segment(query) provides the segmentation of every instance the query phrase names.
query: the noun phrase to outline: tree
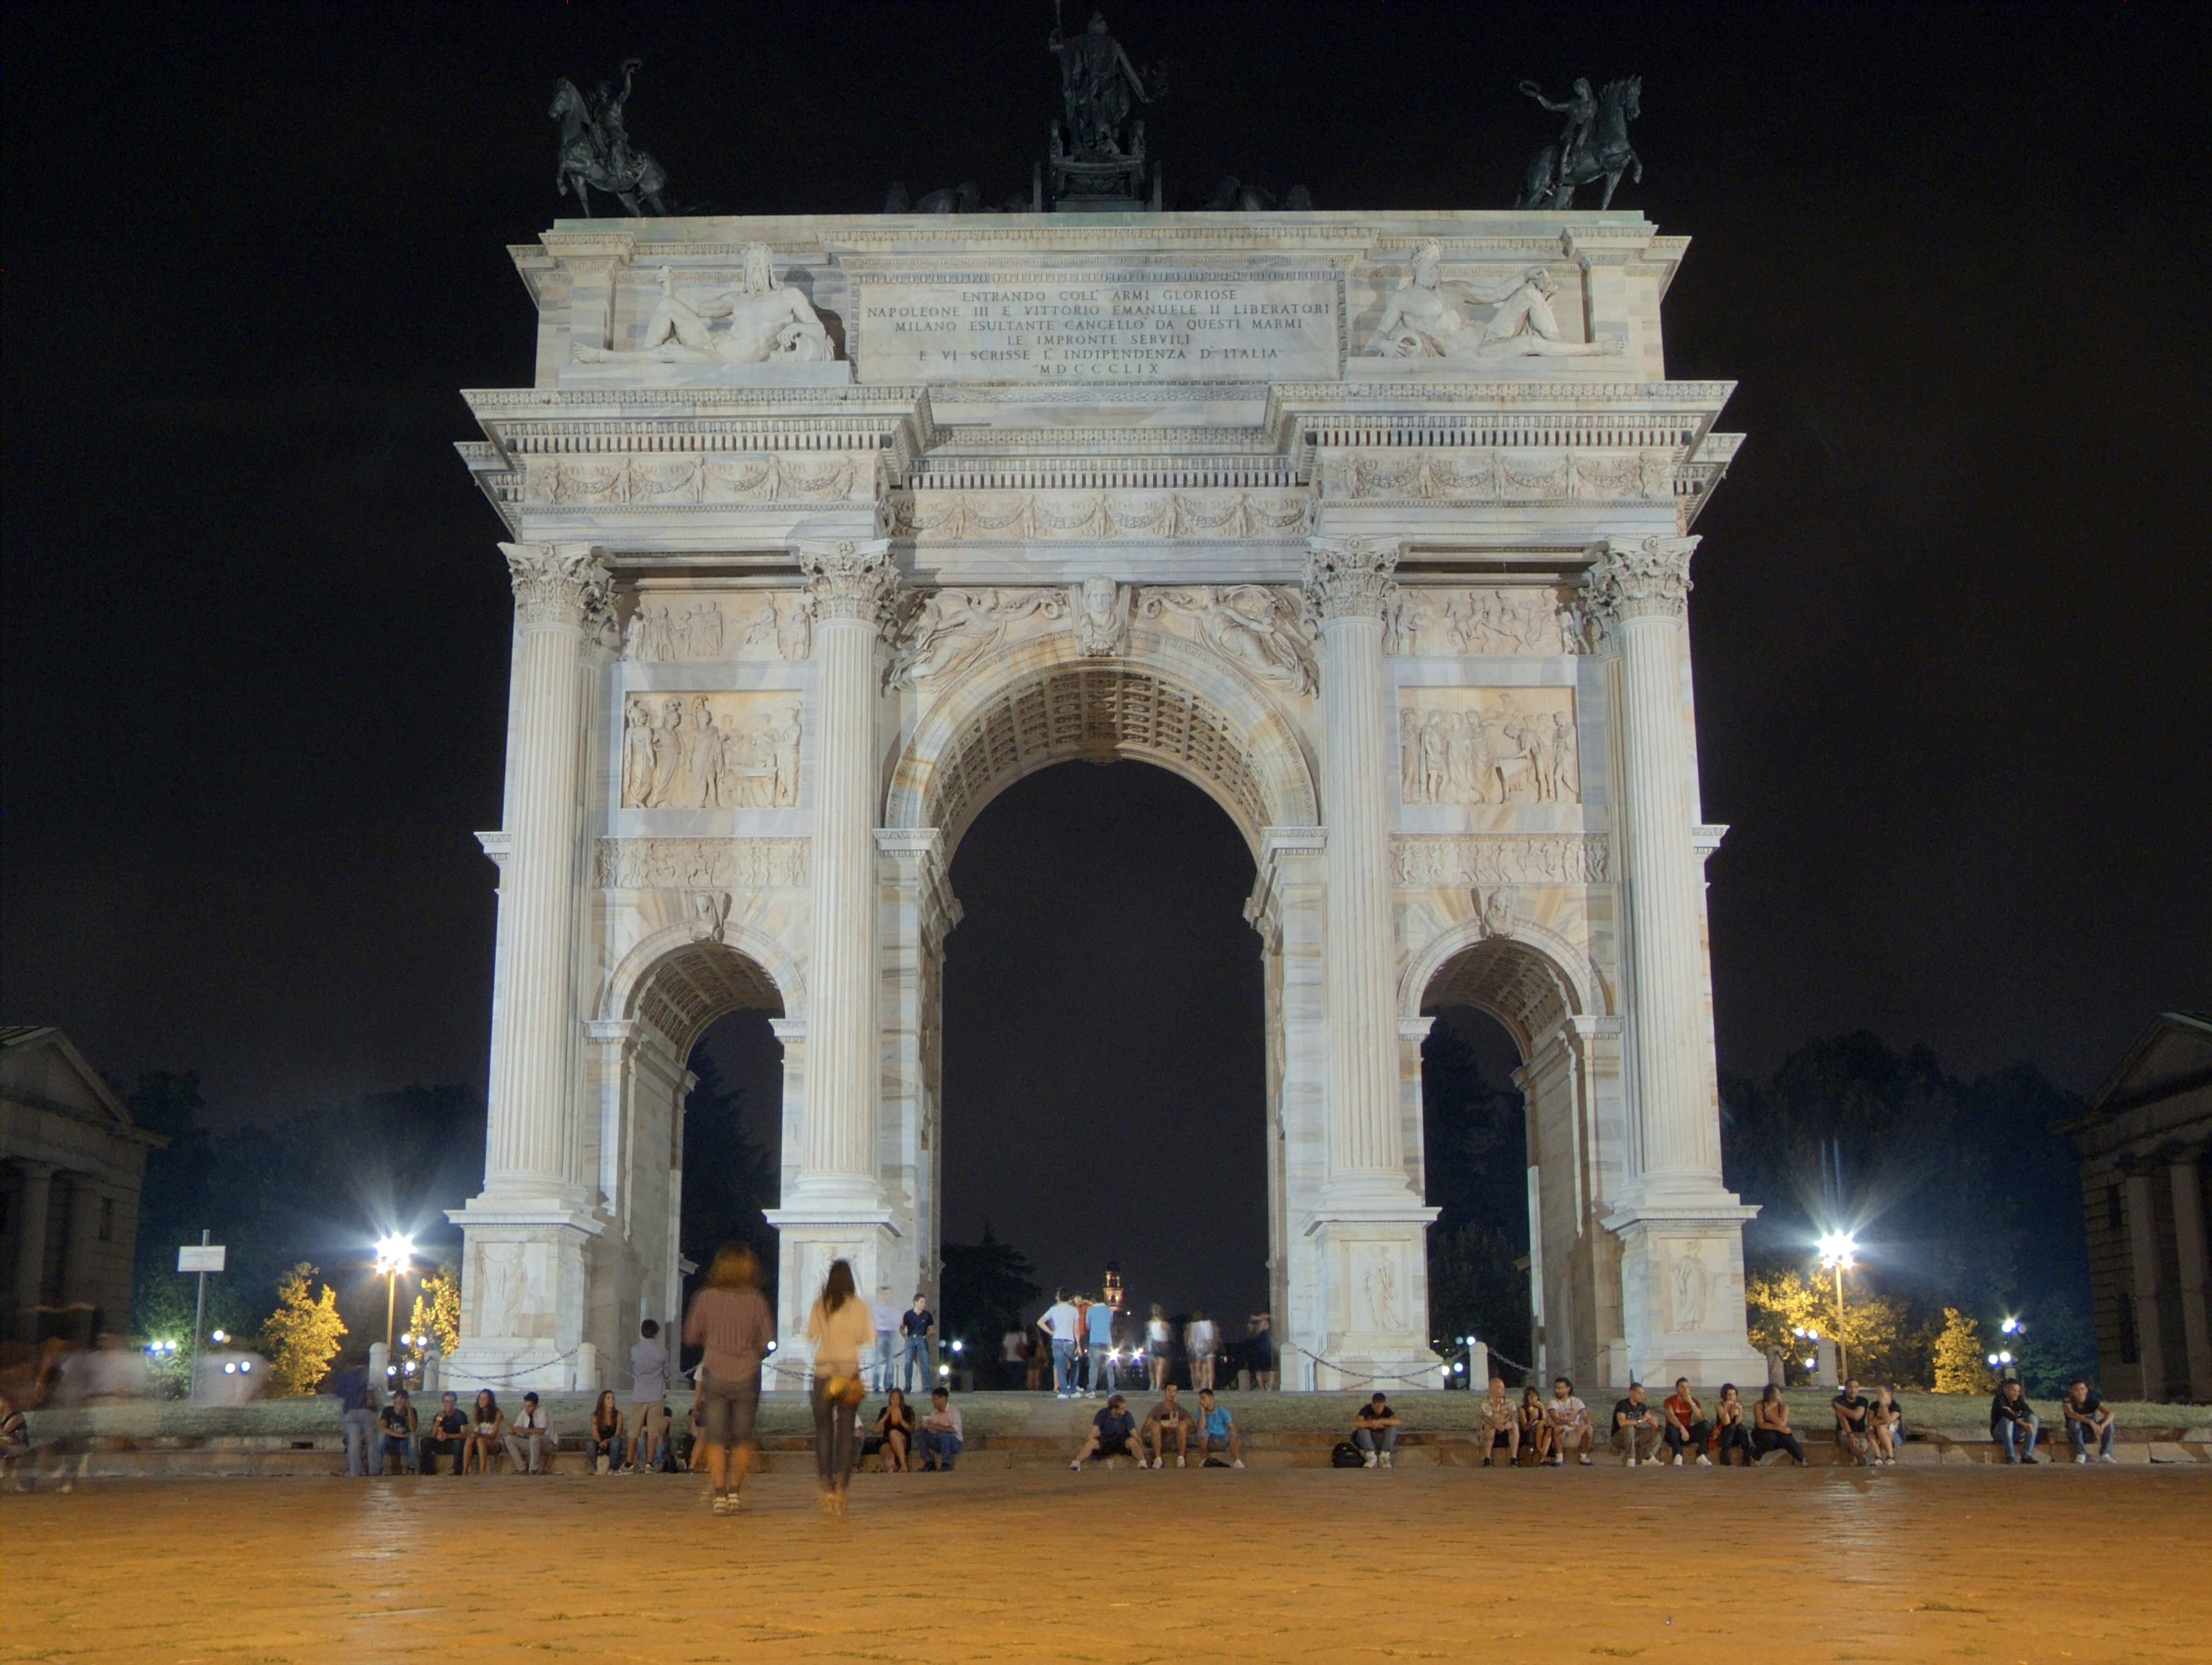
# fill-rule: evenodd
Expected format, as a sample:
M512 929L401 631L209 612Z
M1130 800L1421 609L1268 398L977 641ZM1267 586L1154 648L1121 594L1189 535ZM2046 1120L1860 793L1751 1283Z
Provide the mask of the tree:
M414 1335L435 1334L441 1353L450 1356L459 1346L459 1287L457 1268L450 1263L442 1263L436 1272L423 1276L411 1309L408 1323L408 1332Z
M1939 1394L1978 1394L1994 1391L1994 1378L1986 1364L1986 1353L1978 1323L1955 1307L1943 1309L1943 1326L1933 1346L1934 1391Z
M1432 1227L1429 1250L1430 1326L1449 1353L1451 1341L1474 1335L1498 1356L1509 1381L1514 1379L1514 1366L1533 1368L1532 1321L1528 1271L1519 1263L1513 1243L1502 1229L1473 1220L1449 1229L1441 1218Z
M940 1336L949 1339L957 1335L968 1342L983 1344L994 1357L997 1340L1008 1329L1021 1328L1024 1311L1043 1293L1042 1288L1033 1281L1034 1264L1017 1249L996 1238L987 1219L978 1244L941 1244Z
M277 1306L261 1331L262 1349L269 1359L271 1390L277 1396L310 1394L328 1371L329 1363L337 1353L347 1329L338 1312L334 1291L326 1284L317 1292L311 1284L319 1269L310 1262L300 1262L277 1281Z
M2037 1397L2061 1397L2075 1378L2094 1381L2098 1359L2094 1328L2084 1305L2061 1295L2037 1309L2023 1332L2011 1343L2026 1391Z
M1802 1361L1809 1343L1795 1334L1800 1327L1842 1341L1850 1373L1860 1380L1905 1385L1925 1383L1929 1372L1927 1336L1904 1304L1862 1288L1847 1292L1842 1326L1838 1329L1832 1282L1826 1275L1814 1279L1796 1267L1771 1265L1746 1276L1747 1317L1750 1339L1757 1348L1780 1347L1786 1358Z

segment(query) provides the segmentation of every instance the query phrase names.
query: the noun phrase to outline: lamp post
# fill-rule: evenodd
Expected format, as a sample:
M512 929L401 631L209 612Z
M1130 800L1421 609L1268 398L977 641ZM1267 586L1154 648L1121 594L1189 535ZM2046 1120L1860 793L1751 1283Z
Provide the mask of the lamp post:
M1816 1244L1822 1268L1832 1270L1838 1312L1836 1331L1838 1371L1841 1379L1849 1382L1848 1359L1844 1336L1844 1274L1855 1265L1856 1242L1849 1232L1824 1234Z
M397 1278L410 1269L415 1246L410 1238L394 1235L380 1238L375 1246L377 1257L374 1271L387 1279L387 1323L386 1349L388 1357L392 1343L395 1323Z

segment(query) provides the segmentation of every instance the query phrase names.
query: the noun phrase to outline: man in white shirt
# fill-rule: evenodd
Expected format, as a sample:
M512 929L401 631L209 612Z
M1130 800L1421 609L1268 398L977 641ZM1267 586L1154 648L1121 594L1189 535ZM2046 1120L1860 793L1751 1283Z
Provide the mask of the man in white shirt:
M902 1313L888 1285L879 1285L872 1309L875 1338L877 1372L876 1391L886 1394L892 1384L891 1371Z
M538 1395L533 1391L524 1394L523 1409L508 1423L505 1437L506 1447L514 1474L544 1474L545 1462L557 1447L546 1414L540 1408Z
M1577 1450L1578 1463L1586 1467L1591 1463L1592 1426L1586 1404L1574 1395L1572 1381L1564 1376L1555 1379L1553 1397L1546 1408L1552 1432L1550 1464L1563 1467L1567 1451Z
M1073 1397L1073 1363L1080 1333L1081 1319L1078 1308L1069 1299L1065 1288L1056 1291L1054 1302L1043 1315L1038 1323L1049 1337L1053 1359L1056 1399L1066 1400Z
M641 1340L629 1350L633 1383L629 1425L633 1434L629 1472L652 1473L667 1436L669 1419L666 1400L670 1384L670 1360L665 1347L657 1340L659 1326L650 1317L641 1323Z

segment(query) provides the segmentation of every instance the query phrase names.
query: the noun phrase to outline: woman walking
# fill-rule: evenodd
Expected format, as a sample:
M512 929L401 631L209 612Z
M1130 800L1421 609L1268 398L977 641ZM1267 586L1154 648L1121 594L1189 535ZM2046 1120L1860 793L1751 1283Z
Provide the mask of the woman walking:
M1152 1389L1156 1394L1161 1390L1167 1377L1171 1345L1171 1329L1160 1305L1152 1304L1146 1326L1146 1354Z
M713 1511L719 1516L736 1513L740 1489L753 1461L762 1359L772 1343L775 1323L757 1286L757 1261L750 1250L741 1244L726 1244L715 1252L704 1287L694 1294L682 1331L684 1343L704 1349L696 1373L694 1414L699 1426L693 1453L703 1443L710 1476Z
M860 1350L873 1341L872 1321L867 1308L857 1298L854 1275L848 1262L840 1258L831 1264L823 1289L809 1314L805 1335L813 1347L811 1394L821 1504L826 1512L842 1517L855 1456L855 1409L865 1391L860 1375Z

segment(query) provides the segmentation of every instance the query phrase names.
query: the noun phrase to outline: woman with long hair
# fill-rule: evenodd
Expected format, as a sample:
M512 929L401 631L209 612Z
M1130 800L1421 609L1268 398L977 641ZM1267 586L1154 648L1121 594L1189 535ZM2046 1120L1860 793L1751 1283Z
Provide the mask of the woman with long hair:
M872 1426L872 1431L865 1444L871 1450L883 1452L886 1472L904 1472L909 1470L908 1453L917 1424L902 1389L894 1387L889 1390L886 1403Z
M1171 1329L1160 1305L1152 1303L1146 1325L1146 1357L1152 1390L1156 1393L1160 1391L1167 1377L1171 1346Z
M1711 1441L1717 1449L1717 1460L1721 1466L1729 1466L1733 1453L1740 1453L1744 1466L1755 1466L1757 1458L1745 1409L1735 1383L1724 1383L1714 1412Z
M480 1390L475 1399L464 1444L463 1470L465 1474L471 1462L480 1463L480 1473L489 1475L501 1448L506 1423L494 1392L488 1388Z
M602 1390L596 1403L588 1425L587 1451L592 1468L599 1474L610 1474L620 1462L623 1447L624 1418L618 1408L613 1390Z
M832 1262L823 1290L810 1311L805 1333L813 1350L811 1395L822 1507L828 1512L842 1517L855 1456L855 1411L865 1390L859 1373L861 1347L873 1343L872 1319L867 1307L857 1297L854 1275L848 1262L842 1258Z
M714 1513L725 1516L737 1511L738 1493L753 1460L762 1360L773 1341L774 1321L757 1285L757 1262L750 1247L728 1243L715 1251L703 1287L694 1294L684 1321L683 1342L704 1349L696 1376L695 1414L706 1451Z
M1764 1390L1761 1399L1754 1408L1754 1425L1752 1434L1753 1451L1761 1457L1776 1450L1787 1450L1802 1468L1807 1462L1802 1439L1790 1426L1790 1411L1778 1386L1770 1383Z
M1521 1432L1521 1450L1528 1460L1541 1465L1550 1461L1553 1432L1546 1406L1536 1387L1532 1384L1526 1386L1516 1414Z

